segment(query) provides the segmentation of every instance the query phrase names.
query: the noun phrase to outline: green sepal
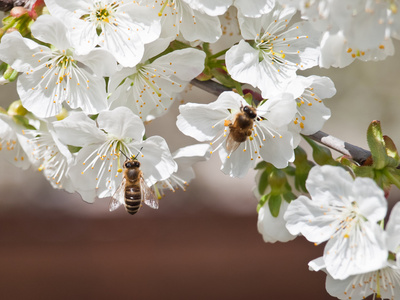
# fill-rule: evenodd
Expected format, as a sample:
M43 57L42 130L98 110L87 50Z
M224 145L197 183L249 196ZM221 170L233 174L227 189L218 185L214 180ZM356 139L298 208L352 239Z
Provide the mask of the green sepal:
M271 194L266 194L268 195L263 195L260 199L260 200L257 206L257 212L259 212L259 211L261 208L261 206L262 208L269 199L270 195Z
M264 194L264 193L266 189L269 184L269 173L267 169L265 170L264 170L260 177L258 185L258 190L261 195Z
M93 120L96 120L99 114L92 114L94 115L90 115L89 118Z
M367 140L371 153L373 161L373 165L375 169L383 169L389 163L388 158L386 151L385 143L380 125L380 121L372 121L368 128L367 133Z
M324 147L318 144L309 138L305 136L302 137L309 143L309 144L312 148L313 152L313 158L315 162L319 165L330 165L337 166L341 164L339 163L333 159L331 152L327 147Z
M295 176L296 172L296 168L290 165L286 167L287 168L282 169L287 175L291 176Z
M360 166L362 167L357 167L353 169L354 172L357 177L368 177L373 179L375 176L375 172L373 167L369 166Z
M27 129L34 130L36 130L36 128L30 124L29 125L29 121L26 117L19 115L13 115L12 117L14 122L17 124L21 125Z
M223 85L226 87L230 88L234 88L236 85L235 81L234 81L228 73L224 70L220 68L212 68L209 73Z
M268 202L268 205L272 216L276 218L277 217L278 217L280 209L282 203L282 199L281 195L271 195Z
M75 146L69 145L67 146L70 152L72 153L76 153L80 151L82 147Z
M7 111L8 114L12 116L16 115L25 116L28 112L23 106L21 100L17 100L13 102L12 102L8 108Z
M9 82L13 82L14 81L18 78L19 72L15 70L13 70L13 71L9 77L8 80Z
M3 74L3 78L7 80L11 79L10 78L13 74L14 73L14 69L12 68L10 67L12 66L8 66L4 73Z
M267 168L268 164L267 162L263 161L262 161L258 163L254 169L257 170L263 169Z
M282 195L285 201L289 203L297 198L297 196L293 193L290 191L287 192Z
M307 154L304 149L302 149L299 145L298 147L294 149L295 155L295 159L293 163L296 166L294 175L295 177L295 188L299 191L307 192L306 185L306 181L308 177L309 172L313 166L314 164L310 161L307 158Z
M386 149L386 153L389 159L389 163L388 166L393 167L397 167L400 163L400 157L398 153L397 149L392 139L389 137L385 135L383 137Z

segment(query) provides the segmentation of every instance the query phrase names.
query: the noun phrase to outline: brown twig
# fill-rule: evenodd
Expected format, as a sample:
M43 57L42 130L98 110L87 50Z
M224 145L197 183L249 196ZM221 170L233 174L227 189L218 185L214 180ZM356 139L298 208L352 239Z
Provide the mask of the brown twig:
M13 7L18 6L24 6L27 1L21 0L0 0L0 11L8 11L12 9Z

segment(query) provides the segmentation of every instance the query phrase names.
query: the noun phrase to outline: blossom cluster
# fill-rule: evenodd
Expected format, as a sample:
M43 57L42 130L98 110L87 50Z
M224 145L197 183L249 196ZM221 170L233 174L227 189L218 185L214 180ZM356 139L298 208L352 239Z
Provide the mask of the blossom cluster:
M302 161L299 144L303 135L313 135L321 129L332 113L323 102L337 94L331 78L315 75L304 77L300 71L316 67L345 67L355 60L370 61L381 60L394 53L392 38L399 39L398 1L386 1L304 0L226 0L212 1L190 0L137 1L103 0L46 0L29 1L23 13L13 11L4 20L5 27L1 33L0 55L3 84L16 80L20 100L13 102L7 110L0 109L0 155L18 167L39 169L54 188L79 193L84 201L91 203L97 198L119 197L121 184L127 182L125 159L141 162L139 175L152 194L160 198L168 190L183 189L196 176L191 166L218 151L222 172L232 177L243 177L253 168L261 170L258 178L259 186L258 229L266 242L290 241L300 234L316 245L328 241L322 257L310 262L310 268L327 272L327 292L341 299L360 299L372 293L393 299L400 294L399 205L395 206L384 231L382 223L388 209L383 189L389 184L378 185L370 178L353 178L341 167L325 166L312 168L307 159ZM165 114L193 80L217 82L225 87L215 101L204 104L188 102L180 105L176 125L181 132L199 142L171 152L167 141L161 136L146 136L145 131L147 123ZM295 174L298 190L309 193L311 197L293 195L284 173ZM228 31L240 33L230 37Z

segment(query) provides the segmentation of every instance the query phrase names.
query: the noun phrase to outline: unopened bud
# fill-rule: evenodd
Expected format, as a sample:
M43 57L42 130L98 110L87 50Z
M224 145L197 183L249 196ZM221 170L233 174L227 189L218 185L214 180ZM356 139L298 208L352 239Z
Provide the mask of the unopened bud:
M12 8L10 12L10 16L15 17L13 18L18 18L22 16L28 12L24 7L18 6L13 8Z
M28 111L23 107L21 100L16 100L10 105L7 111L7 112L10 116L14 116L17 115L22 116L26 115Z
M68 115L68 113L67 109L63 108L62 107L62 111L58 114L57 113L56 117L58 121L65 119Z

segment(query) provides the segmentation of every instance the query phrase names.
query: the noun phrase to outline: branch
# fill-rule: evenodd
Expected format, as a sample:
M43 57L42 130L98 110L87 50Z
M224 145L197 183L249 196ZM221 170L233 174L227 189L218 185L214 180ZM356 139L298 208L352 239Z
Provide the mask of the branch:
M4 11L5 12L11 10L13 7L18 6L23 6L25 5L27 1L17 0L0 0L0 11Z
M335 137L321 131L319 131L311 135L308 135L309 138L343 154L351 157L352 159L362 165L367 159L367 158L371 156L371 152L360 147L350 144L339 139Z
M350 156L354 160L360 164L366 161L367 158L371 156L371 152L359 147L343 141L335 137L325 133L321 131L319 131L314 134L307 136L315 141L326 146L343 154ZM201 81L197 79L192 79L191 84L216 96L219 96L222 92L226 91L230 91L232 90L216 82L211 80L205 81Z

